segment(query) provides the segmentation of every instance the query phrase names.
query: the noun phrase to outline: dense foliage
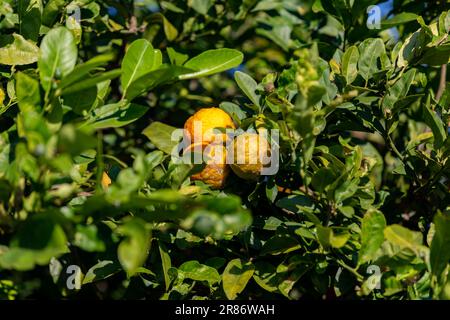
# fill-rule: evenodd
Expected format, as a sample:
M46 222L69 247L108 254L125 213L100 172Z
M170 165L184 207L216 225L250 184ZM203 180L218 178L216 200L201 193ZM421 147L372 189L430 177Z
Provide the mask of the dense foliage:
M450 98L446 69L450 55L450 13L447 1L394 0L377 27L367 25L367 9L379 0L174 0L170 1L60 0L2 0L0 10L0 299L48 298L151 299L338 299L450 299L450 141L448 133ZM257 181L246 181L231 173L223 190L214 190L204 183L189 178L198 167L174 162L170 152L177 141L171 141L171 133L199 108L217 106L227 112L241 130L277 129L280 133L278 174L258 177ZM113 182L105 183L105 172Z

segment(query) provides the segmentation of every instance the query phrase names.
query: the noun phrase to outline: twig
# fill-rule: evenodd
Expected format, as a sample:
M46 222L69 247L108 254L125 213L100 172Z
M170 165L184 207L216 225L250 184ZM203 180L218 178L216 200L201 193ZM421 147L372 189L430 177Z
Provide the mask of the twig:
M440 81L438 90L436 94L436 101L439 101L441 98L445 90L446 86L447 68L447 64L445 64L441 66L441 68Z

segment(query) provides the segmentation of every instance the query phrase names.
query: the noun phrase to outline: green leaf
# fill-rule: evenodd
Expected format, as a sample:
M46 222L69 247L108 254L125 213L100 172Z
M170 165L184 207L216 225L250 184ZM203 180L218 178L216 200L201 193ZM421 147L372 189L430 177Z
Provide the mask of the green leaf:
M151 233L146 227L145 221L138 218L133 218L115 230L119 233L119 234L126 237L118 246L118 258L122 266L129 276L133 276L144 263L148 255L150 249L151 241L150 242Z
M203 15L207 15L208 10L209 10L214 3L214 1L212 0L192 0L190 3L190 5L194 10Z
M238 105L231 102L229 102L225 101L225 102L220 103L219 108L223 110L227 113L238 123L242 120L246 118L247 118L247 113Z
M324 227L320 225L317 225L317 233L319 241L322 246L327 249L331 247L336 248L340 248L344 246L347 242L351 235L347 233L335 234L333 228L329 227Z
M385 51L385 46L381 38L375 39L371 38L363 41L359 46L359 57L358 64L359 74L367 81L373 77L373 75L379 71L378 64L378 60Z
M81 80L78 82L63 89L62 92L63 95L78 93L81 91L84 91L96 87L99 83L119 77L121 74L121 70L117 69L113 70L103 73L98 74L100 75L94 75L85 79Z
M289 196L281 199L276 202L276 205L281 208L283 208L295 213L302 213L307 212L311 213L314 211L315 205L314 207L314 202L308 197L304 195L291 195Z
M450 261L450 216L439 212L434 216L435 233L432 240L430 248L430 259L431 271L434 276L439 278L442 273Z
M155 70L161 67L163 59L163 57L161 51L162 50L156 49L154 51L154 62L152 68L152 70Z
M201 264L197 261L189 261L182 264L178 269L180 278L180 275L182 279L191 279L197 281L204 281L208 282L210 286L216 283L220 282L220 276L216 269L203 264Z
M423 240L422 234L419 232L412 231L398 224L394 224L389 226L385 228L384 233L385 238L391 243L403 249L405 248L410 249L416 253L418 253L421 248Z
M264 244L261 250L260 254L263 255L269 254L276 255L288 253L300 249L301 247L298 241L293 237L288 234L278 234L268 239Z
M365 214L362 220L361 231L361 247L359 253L359 263L361 264L369 261L373 259L377 250L380 248L384 240L384 230L386 226L386 220L383 214L379 211L375 210L371 210Z
M75 114L83 115L87 112L91 110L97 98L97 87L93 86L85 89L81 96L78 92L66 94L62 96L64 106L70 107Z
M16 93L20 110L22 113L34 110L40 110L40 92L39 83L37 80L30 77L24 73L20 72L16 76Z
M20 24L19 28L21 33L24 37L33 41L37 42L39 34L41 23L41 16L43 9L42 0L18 0L18 11Z
M95 109L93 116L84 124L93 129L115 128L124 126L135 121L144 115L148 110L148 108L137 104L124 104L119 102L119 103L105 105L99 108Z
M269 263L265 261L255 262L255 270L253 276L253 278L258 285L267 291L274 292L278 290L279 278L276 271L275 267Z
M233 300L244 290L248 282L252 277L255 269L254 265L249 262L245 263L240 259L232 259L227 265L223 273L222 278L222 283L225 294L228 299Z
M183 54L176 51L173 48L169 47L168 46L167 51L171 64L180 66L184 64L187 60L190 57L186 54Z
M450 43L449 43L435 47L430 48L426 48L421 59L419 60L418 64L427 64L433 66L440 66L444 64L448 64L450 61Z
M163 14L159 13L156 13L152 15L151 20L156 21L154 22L160 21L163 25L164 33L166 36L167 40L172 41L176 39L178 35L178 31L177 30L173 25Z
M355 46L350 46L345 52L342 58L342 74L345 78L347 83L347 85L353 83L353 82L356 78L358 73L358 69L357 67L359 59L359 52L357 47Z
M399 51L398 55L397 64L399 68L405 67L409 64L414 64L421 55L422 55L423 49L426 45L428 41L427 40L428 37L425 31L422 28L410 35L404 42Z
M66 76L59 84L59 88L63 89L77 82L82 79L83 79L91 73L100 69L100 67L104 65L113 59L113 55L109 54L104 54L95 57L84 63L75 66L71 73Z
M121 268L120 264L114 261L110 260L104 260L100 261L89 269L84 277L83 281L83 285L102 280L107 278L119 272Z
M237 66L242 63L243 58L243 54L239 51L234 49L223 48L221 49L215 49L206 51L191 59L187 61L184 65L184 67L194 70L196 72L180 75L178 79L183 80L197 78L209 75L223 71Z
M163 272L166 292L169 288L170 284L169 270L171 267L171 259L167 249L159 240L158 242L159 250L161 258Z
M186 74L191 72L193 70L178 66L163 66L162 68L152 71L141 76L131 83L126 93L125 97L130 101L136 97L158 86L171 82L175 80L181 75Z
M385 20L381 22L381 27L384 29L391 28L396 26L405 24L412 21L416 21L419 16L413 13L407 12L402 12L398 14L397 14L392 18Z
M52 87L53 83L56 79L60 79L69 74L73 69L76 63L77 57L77 48L72 33L64 27L59 27L49 31L42 41L40 48L40 53L38 63L41 83L47 93Z
M437 115L435 111L431 110L430 105L431 98L432 97L428 96L426 103L422 104L421 108L422 110L422 117L424 121L433 133L434 141L434 146L439 149L447 138L447 132L445 128L444 124L440 117Z
M396 102L400 99L405 97L409 91L411 85L413 81L416 74L416 69L411 69L402 75L400 79L395 82L393 86L389 88L388 93L383 100L383 109L385 110L390 109L394 114L398 108L394 108Z
M358 189L359 179L355 179L351 180L347 180L342 183L339 187L334 190L334 198L336 203L339 204L351 197L356 193Z
M23 38L20 34L13 34L13 41L5 46L0 48L0 64L9 65L25 65L33 63L38 61L39 52L39 48L32 42Z
M64 7L67 3L67 1L65 0L49 0L45 6L43 11L42 18L42 24L47 25L45 26L51 27L54 23L58 15L62 12Z
M77 225L76 230L75 237L73 242L75 246L77 246L82 249L89 252L100 252L105 251L105 244L98 236L98 230L97 226L93 225L84 226L82 225Z
M7 269L13 269L22 271L31 270L37 265L47 265L53 257L57 257L64 253L68 252L66 237L62 227L55 222L55 215L48 213L40 213L39 215L35 215L30 218L24 223L11 241L9 248L6 252L0 253L0 267Z
M149 138L152 143L160 150L168 154L171 154L175 147L178 145L179 141L172 140L172 135L177 128L170 126L160 122L155 121L148 126L142 133Z
M238 71L236 71L234 75L235 76L235 80L239 87L245 94L256 106L260 107L260 95L256 93L257 84L256 82L253 78L246 74L242 72Z
M154 49L150 42L144 39L140 39L133 42L129 47L123 59L121 67L122 74L121 77L121 81L122 89L125 96L129 86L132 82L145 74L150 72L152 69L154 61L154 56L155 54Z

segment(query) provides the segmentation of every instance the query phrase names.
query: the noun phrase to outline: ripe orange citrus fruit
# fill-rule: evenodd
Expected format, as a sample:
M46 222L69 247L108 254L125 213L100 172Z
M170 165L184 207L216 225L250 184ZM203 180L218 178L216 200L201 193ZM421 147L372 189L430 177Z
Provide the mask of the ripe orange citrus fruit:
M108 187L112 182L110 178L106 172L103 172L101 182L102 187L106 190Z
M185 138L191 143L212 143L218 135L222 139L222 143L226 141L226 133L216 133L219 131L214 129L216 128L235 129L235 125L231 117L224 111L218 108L212 107L210 108L204 108L197 111L197 112L187 119L184 126L184 130Z
M5 97L5 94L2 87L0 85L0 105L2 105L4 101Z
M224 187L227 177L229 173L229 167L226 163L226 148L221 145L208 144L204 143L202 144L193 144L188 147L184 152L183 156L192 156L193 153L198 151L195 148L197 145L203 154L203 160L206 165L200 172L191 175L191 180L196 181L194 180L202 181L209 185L214 189L220 189Z
M244 133L244 134L237 136L230 147L233 147L233 156L234 160L231 166L234 173L239 177L246 180L257 180L260 175L265 165L264 158L270 156L270 145L266 138L259 134L255 133Z

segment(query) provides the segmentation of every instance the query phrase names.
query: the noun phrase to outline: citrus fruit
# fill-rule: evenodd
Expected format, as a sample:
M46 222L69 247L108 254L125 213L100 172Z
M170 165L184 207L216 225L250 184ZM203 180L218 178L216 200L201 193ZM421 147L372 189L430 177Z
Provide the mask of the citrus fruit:
M214 189L220 189L224 187L226 179L229 173L229 167L226 163L226 149L223 145L205 144L207 143L200 144L196 143L189 146L185 151L183 155L186 156L192 156L193 153L197 152L196 145L200 149L203 154L203 162L207 165L199 172L190 176L191 180L196 181L202 181L210 186Z
M244 134L237 136L230 147L233 147L233 162L231 165L233 172L239 177L246 180L257 180L261 174L265 164L264 162L264 158L270 156L270 146L266 138L259 134L255 133L244 133Z
M4 101L5 95L5 94L1 86L0 87L0 105L2 105Z
M184 126L184 130L185 138L191 143L213 143L218 134L222 142L226 141L226 133L218 133L213 130L216 128L235 129L235 126L231 117L224 111L218 108L212 107L210 108L204 108L197 111L197 112L187 119Z
M106 172L103 172L101 182L101 186L102 184L103 189L107 189L108 187L112 182L110 178Z

